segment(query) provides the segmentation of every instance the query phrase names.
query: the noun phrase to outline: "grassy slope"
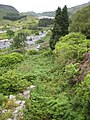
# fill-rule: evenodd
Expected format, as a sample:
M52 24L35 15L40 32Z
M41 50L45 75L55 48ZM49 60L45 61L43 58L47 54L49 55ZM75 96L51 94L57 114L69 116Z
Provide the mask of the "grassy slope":
M58 90L62 81L62 80L60 81L59 79L61 75L57 69L59 69L58 66L58 64L57 66L55 62L54 64L54 59L53 55L48 55L47 57L47 52L46 52L44 53L43 53L39 55L34 55L28 56L28 58L21 64L20 64L16 70L16 71L20 73L20 75L23 75L23 77L27 77L29 81L36 86L36 93L38 93L38 94L43 96L44 95L49 97L52 96L57 96Z
M0 20L2 20L4 15L5 16L8 14L15 14L13 15L18 14L19 16L19 12L13 7L8 5L4 5L0 4Z

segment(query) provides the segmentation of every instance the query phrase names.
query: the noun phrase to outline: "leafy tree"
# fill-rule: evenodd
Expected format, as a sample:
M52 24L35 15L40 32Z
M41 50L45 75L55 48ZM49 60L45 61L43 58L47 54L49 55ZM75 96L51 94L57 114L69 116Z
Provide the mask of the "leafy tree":
M53 24L54 23L54 19L49 18L51 19L47 18L42 18L44 19L40 19L38 25L38 26L42 27L46 27Z
M25 40L26 40L26 36L25 33L19 32L21 33L19 33L14 37L11 47L14 48L18 49L19 48L23 48L23 50L26 45Z
M70 30L70 32L80 32L85 35L86 35L89 40L90 38L90 5L76 12L76 15L75 13L71 19Z
M7 30L7 35L9 38L10 40L14 35L14 31L12 30Z

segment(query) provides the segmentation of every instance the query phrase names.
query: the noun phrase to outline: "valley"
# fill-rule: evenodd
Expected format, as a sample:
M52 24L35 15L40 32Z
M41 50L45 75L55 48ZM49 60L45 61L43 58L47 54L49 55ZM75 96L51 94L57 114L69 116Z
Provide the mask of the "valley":
M0 5L0 120L90 120L90 106L89 108L90 102L90 2L80 5L68 9L66 5L63 8L59 7L57 8L56 12L42 12L44 13L27 12L19 13L14 7L6 5Z

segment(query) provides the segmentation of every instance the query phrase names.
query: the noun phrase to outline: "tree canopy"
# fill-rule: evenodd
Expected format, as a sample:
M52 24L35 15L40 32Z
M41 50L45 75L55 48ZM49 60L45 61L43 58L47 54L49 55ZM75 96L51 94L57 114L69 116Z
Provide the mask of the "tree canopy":
M70 28L70 32L80 32L85 35L88 36L86 37L90 39L90 5L86 7L81 9L81 10L78 11L72 16L71 21Z
M67 6L63 6L65 7L61 10L61 9L59 6L58 9L57 8L55 18L54 25L54 26L52 30L52 35L50 41L50 47L52 50L55 49L55 45L58 40L59 42L59 39L60 37L65 35L68 34L68 30L69 22L68 17Z
M20 33L17 34L14 38L12 44L12 48L16 48L16 49L20 48L24 48L25 47L25 43L26 37L25 33L20 32Z

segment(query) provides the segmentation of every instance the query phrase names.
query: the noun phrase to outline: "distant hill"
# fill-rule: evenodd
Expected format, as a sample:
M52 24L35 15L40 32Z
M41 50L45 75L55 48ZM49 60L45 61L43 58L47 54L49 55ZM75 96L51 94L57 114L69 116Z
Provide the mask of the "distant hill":
M55 11L48 11L50 12L46 12L38 13L39 16L43 16L54 17L55 15Z
M24 15L30 16L37 17L38 17L38 14L32 11L28 12L24 12L19 14Z
M26 16L20 16L19 11L18 13L18 9L17 11L13 6L8 5L4 5L0 4L0 20L4 19L15 20L25 17Z
M90 2L80 5L75 6L70 8L68 8L68 11L70 16L82 8L90 5Z
M32 12L27 12L23 14L28 15L30 15L36 17L44 16L53 17L55 16L55 11L44 12L40 13L36 13L31 11ZM70 8L68 8L69 16L70 16L80 9L89 5L90 5L90 2L80 5L75 6Z
M0 19L3 19L3 17L9 15L14 16L18 15L16 16L19 16L19 13L13 6L5 5L0 4Z

